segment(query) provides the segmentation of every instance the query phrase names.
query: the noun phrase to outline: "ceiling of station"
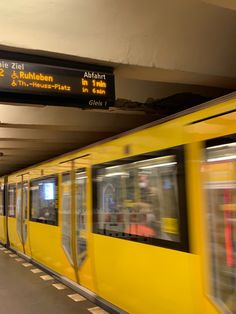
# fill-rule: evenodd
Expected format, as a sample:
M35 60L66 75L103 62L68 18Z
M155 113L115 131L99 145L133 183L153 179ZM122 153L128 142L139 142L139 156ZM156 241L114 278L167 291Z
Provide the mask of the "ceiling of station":
M135 127L153 120L154 116L146 115L140 112L135 112L108 110L83 110L76 108L37 106L31 107L21 106L17 106L2 104L0 107L0 175L6 174L25 167L51 158L64 153L87 145Z
M214 5L218 6L232 10L236 10L236 1L234 0L204 0L204 1Z
M235 0L150 0L146 3L142 0L122 0L118 1L100 0L49 0L34 1L30 0L12 0L10 1L0 1L1 18L0 23L1 32L0 45L28 49L43 53L56 53L66 55L70 58L78 58L94 60L113 64L119 76L131 76L161 82L169 82L231 88L235 88L236 70L236 61L235 57L236 49L236 21Z

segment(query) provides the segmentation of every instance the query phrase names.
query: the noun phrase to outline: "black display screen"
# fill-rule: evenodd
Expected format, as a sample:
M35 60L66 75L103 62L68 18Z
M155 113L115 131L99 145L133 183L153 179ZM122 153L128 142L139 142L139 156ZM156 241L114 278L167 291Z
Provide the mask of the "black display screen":
M48 64L35 63L8 59L0 59L0 101L16 102L35 103L54 105L74 106L106 109L114 105L115 98L114 85L114 76L111 70L104 69L100 66L95 66L83 64L79 64L76 68L72 67L57 66Z

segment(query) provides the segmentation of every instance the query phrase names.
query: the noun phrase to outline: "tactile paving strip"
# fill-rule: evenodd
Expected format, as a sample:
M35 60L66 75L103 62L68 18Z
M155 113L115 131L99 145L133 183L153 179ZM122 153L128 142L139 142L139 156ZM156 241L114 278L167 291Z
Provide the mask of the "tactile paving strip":
M43 279L43 282L44 280L46 285L47 281L49 284L58 290L58 293L62 293L65 292L64 296L65 296L72 300L76 303L78 303L78 313L82 313L103 314L108 314L110 313L106 311L87 300L86 298L75 292L65 285L56 281L53 276L44 273L41 269L37 268L31 268L35 266L24 259L20 257L12 251L7 249L0 244L0 252L2 252L6 254L5 256L6 258L10 257L12 261L13 260L17 262L29 271L34 274L39 274L39 278ZM83 311L79 310L81 305L83 307ZM87 309L83 304L88 303ZM63 297L63 295L60 295L60 298ZM69 310L67 313L70 314Z

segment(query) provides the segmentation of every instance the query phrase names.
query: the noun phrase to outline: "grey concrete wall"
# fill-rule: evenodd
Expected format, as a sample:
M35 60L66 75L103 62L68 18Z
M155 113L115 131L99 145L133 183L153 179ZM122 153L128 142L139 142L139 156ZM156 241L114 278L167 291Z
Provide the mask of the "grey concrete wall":
M228 77L236 77L236 12L212 5L199 0L99 0L42 0L38 1L26 0L9 0L0 2L0 11L1 15L0 24L0 44L31 49L42 50L62 53L123 64L139 65L159 69L187 71L193 73L207 74Z

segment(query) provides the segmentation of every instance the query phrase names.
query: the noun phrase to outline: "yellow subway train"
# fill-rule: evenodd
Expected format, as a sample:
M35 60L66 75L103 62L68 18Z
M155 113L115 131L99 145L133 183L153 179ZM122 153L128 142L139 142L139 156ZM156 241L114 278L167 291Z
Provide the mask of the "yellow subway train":
M110 307L112 312L124 312L134 314L201 314L236 313L236 92L155 122L118 136L0 178L0 241L54 273L63 281L72 285Z

